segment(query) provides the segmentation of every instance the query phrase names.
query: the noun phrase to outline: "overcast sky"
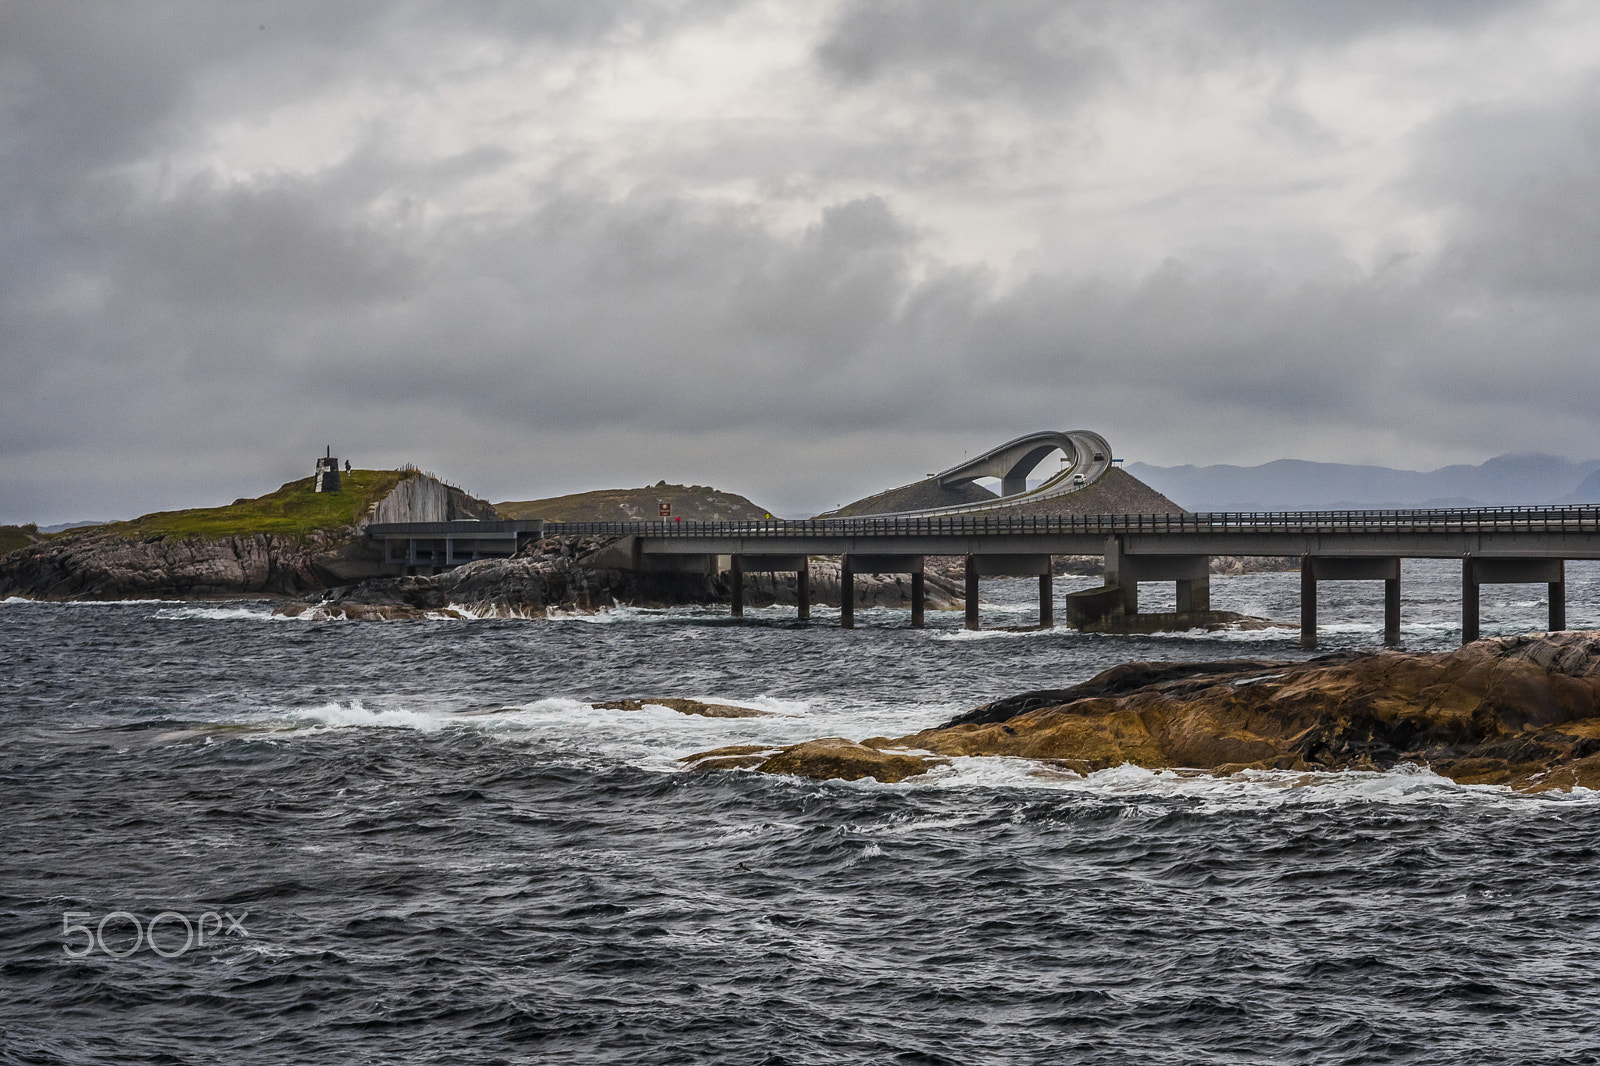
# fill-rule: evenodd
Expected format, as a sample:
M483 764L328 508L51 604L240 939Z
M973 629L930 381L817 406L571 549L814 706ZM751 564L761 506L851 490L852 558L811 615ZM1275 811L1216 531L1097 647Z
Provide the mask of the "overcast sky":
M1094 428L1124 457L1164 465L1302 458L1424 469L1512 452L1600 456L1600 4L1474 0L1105 0L839 0L835 2L318 2L70 3L0 0L0 522L112 518L257 494L310 471L326 444L363 467L417 464L492 500L667 481L717 484L785 513L811 512L947 466L976 451L1037 428Z

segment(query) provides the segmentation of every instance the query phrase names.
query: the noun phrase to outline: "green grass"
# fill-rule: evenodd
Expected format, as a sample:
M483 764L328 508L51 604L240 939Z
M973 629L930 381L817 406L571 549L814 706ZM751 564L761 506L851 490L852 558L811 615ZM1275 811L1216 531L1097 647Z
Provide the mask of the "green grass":
M0 526L0 556L6 555L32 544L37 538L37 531L35 526L11 526Z
M352 525L362 517L372 504L386 495L411 473L399 471L355 470L342 474L342 492L316 494L313 477L292 481L274 492L255 499L241 499L228 506L153 513L133 520L93 528L132 538L160 537L213 539L264 534L288 537L304 537L318 530L331 530Z

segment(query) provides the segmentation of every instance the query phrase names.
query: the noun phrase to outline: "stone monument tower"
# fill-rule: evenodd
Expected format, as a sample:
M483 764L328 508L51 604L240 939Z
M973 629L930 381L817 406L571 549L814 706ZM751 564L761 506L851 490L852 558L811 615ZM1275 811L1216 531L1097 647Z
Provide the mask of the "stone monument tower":
M341 480L338 459L331 456L331 446L328 446L326 457L319 458L316 463L315 492L320 493L341 491Z

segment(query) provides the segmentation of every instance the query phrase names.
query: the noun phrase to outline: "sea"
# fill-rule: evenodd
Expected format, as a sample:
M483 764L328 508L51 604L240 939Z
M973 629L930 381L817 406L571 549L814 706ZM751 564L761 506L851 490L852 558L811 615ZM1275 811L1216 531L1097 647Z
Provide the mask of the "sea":
M964 758L903 784L799 780L744 771L686 772L682 757L719 746L910 734L997 697L1076 683L1123 661L1246 657L1299 662L1296 573L1213 578L1213 607L1286 622L1279 628L1127 637L1036 629L1032 579L984 581L983 631L965 632L960 613L931 612L925 630L894 609L861 610L850 632L824 607L802 625L791 608L621 609L538 619L468 618L378 622L284 620L265 602L1 603L0 616L0 1063L763 1063L1600 1063L1600 796L1457 785L1422 768L1311 775L1257 771L1224 778L1123 766L1083 777L1018 758ZM1459 566L1405 562L1403 648L1439 652L1459 644ZM1321 651L1379 646L1382 583L1323 583ZM1489 586L1482 597L1484 635L1540 631L1546 622L1544 586ZM731 703L771 713L735 720L593 708L596 701L669 697ZM1572 628L1600 628L1600 567L1568 564L1568 618ZM1172 586L1148 585L1145 609L1171 608ZM1058 578L1058 593L1097 582Z

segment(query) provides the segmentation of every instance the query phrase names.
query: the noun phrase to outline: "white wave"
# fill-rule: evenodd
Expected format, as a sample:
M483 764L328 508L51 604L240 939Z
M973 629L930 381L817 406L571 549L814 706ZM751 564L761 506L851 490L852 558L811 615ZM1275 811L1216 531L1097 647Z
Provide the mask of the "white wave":
M214 620L218 621L241 620L268 621L292 621L287 616L275 615L269 605L262 604L253 606L196 606L168 607L157 610L152 617L167 620Z
M10 596L0 601L0 605L20 605L25 604L30 605L39 602L28 598L14 596Z
M529 619L537 616L525 610L493 604L488 604L475 606L455 603L450 603L447 609L462 619L472 621L505 619L509 618Z
M1027 629L1017 628L997 628L974 630L961 629L937 634L934 639L942 641L965 641L1047 637L1073 633L1071 629L1063 630L1032 627Z
M727 616L727 609L704 607L649 608L624 605L597 608L591 611L549 608L544 616L548 621L577 622L604 625L671 621L700 620L710 617Z
M1460 784L1423 766L1403 764L1386 771L1326 771L1248 770L1222 777L1196 770L1151 770L1127 764L1083 775L1024 758L967 756L952 758L943 771L909 779L896 787L989 790L1004 789L1048 790L1106 797L1183 798L1202 801L1191 813L1223 813L1249 807L1289 804L1414 803L1443 801L1506 804L1545 803L1600 803L1600 791L1521 793L1504 786ZM1171 809L1157 804L1148 808L1130 807L1121 812L1123 817L1165 816Z
M347 704L331 703L294 712L292 716L295 724L303 728L407 728L425 732L434 732L443 728L452 716L424 711L404 709L384 710L369 710L358 700Z
M1299 627L1275 626L1257 629L1227 627L1211 630L1200 628L1162 631L1140 634L1117 634L1105 633L1083 634L1098 639L1123 641L1134 635L1137 639L1205 641L1240 643L1280 642L1287 639L1298 639Z

